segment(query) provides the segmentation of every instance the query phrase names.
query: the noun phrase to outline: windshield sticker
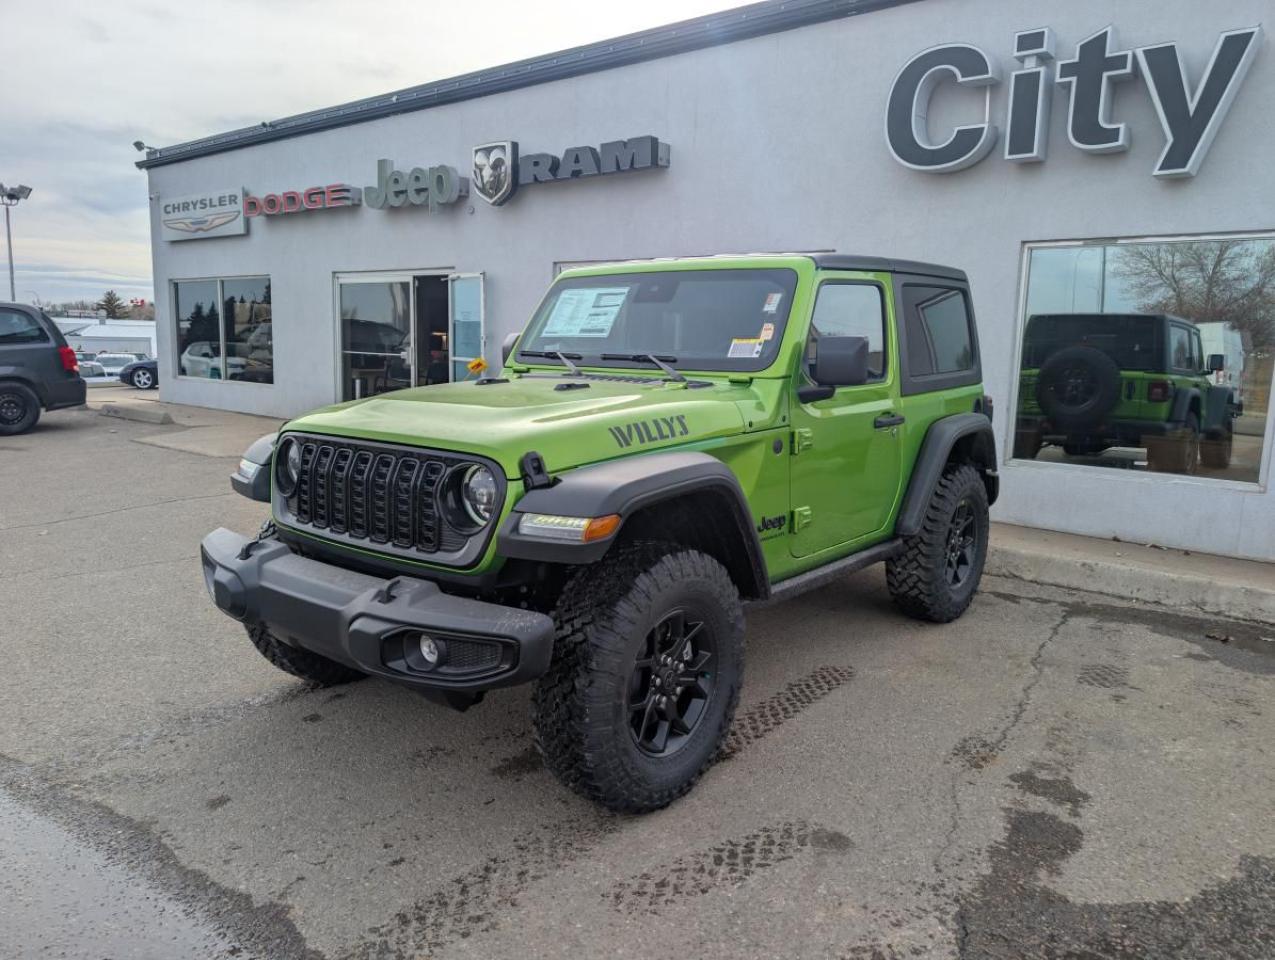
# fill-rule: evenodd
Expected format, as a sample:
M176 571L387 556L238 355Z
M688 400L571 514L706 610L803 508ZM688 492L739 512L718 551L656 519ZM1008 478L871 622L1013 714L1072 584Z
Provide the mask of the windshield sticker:
M763 307L763 312L769 314L776 314L783 296L783 292L773 292L766 295Z
M762 341L768 341L774 338L775 327L773 323L768 322L763 324L758 338Z
M765 340L758 338L738 339L732 339L727 356L733 359L745 358L750 359L760 357Z
M561 291L550 316L541 334L546 337L585 337L604 338L610 335L612 327L628 293L628 287L608 287L604 288L574 288Z

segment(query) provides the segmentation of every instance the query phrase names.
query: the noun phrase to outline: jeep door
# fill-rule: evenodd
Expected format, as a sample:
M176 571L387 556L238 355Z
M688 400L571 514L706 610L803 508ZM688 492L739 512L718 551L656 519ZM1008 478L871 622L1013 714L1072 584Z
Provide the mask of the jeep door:
M793 556L803 557L872 537L886 527L899 494L901 469L901 438L896 417L897 349L892 325L888 323L891 293L888 284L867 274L821 275L815 298L807 344L792 383L792 441L790 474L792 507L790 545ZM868 383L838 388L831 398L803 404L796 394L798 387L810 381L810 368L820 336L860 336L868 339Z

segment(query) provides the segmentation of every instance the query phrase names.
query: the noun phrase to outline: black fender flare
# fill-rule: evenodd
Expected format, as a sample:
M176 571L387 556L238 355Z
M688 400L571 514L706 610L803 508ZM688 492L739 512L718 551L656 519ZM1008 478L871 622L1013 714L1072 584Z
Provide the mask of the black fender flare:
M1203 407L1200 391L1192 386L1191 388L1175 390L1172 406L1169 419L1172 424L1185 425L1186 418L1193 400Z
M230 477L232 490L250 499L270 503L271 482L270 467L278 433L265 434L250 445L242 456L240 463Z
M507 558L585 565L602 559L632 516L653 505L689 495L716 494L727 507L734 529L726 532L738 535L746 555L750 582L744 592L763 597L768 591L768 580L761 548L746 496L733 472L718 459L699 451L675 451L637 455L578 468L562 474L552 485L529 490L514 506L498 534L498 554ZM525 536L519 530L520 516L531 513L578 517L621 516L621 524L610 537L587 543L549 540Z
M983 413L962 413L941 418L930 425L918 453L896 523L896 535L911 536L919 531L933 492L954 449L959 444L966 448L969 457L982 474L987 488L989 504L995 502L999 489L999 480L996 469L996 447L991 421Z

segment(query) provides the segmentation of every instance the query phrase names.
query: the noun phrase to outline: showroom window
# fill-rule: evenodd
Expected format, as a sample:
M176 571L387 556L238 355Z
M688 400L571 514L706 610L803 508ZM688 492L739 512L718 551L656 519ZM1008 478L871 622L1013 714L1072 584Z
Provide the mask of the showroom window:
M1213 239L1140 240L1086 244L1029 244L1025 252L1025 287L1017 384L1014 458L1098 468L1188 475L1254 483L1260 479L1275 353L1275 237L1233 237Z
M271 287L270 277L240 277L177 281L173 283L179 377L273 384L273 355Z

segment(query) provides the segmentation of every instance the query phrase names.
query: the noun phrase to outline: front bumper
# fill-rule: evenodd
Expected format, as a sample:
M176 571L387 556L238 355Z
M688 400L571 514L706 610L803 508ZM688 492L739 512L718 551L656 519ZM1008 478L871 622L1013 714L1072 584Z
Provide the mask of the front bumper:
M446 594L433 582L413 577L378 578L294 554L286 544L275 540L253 541L221 527L205 537L200 547L205 582L216 605L229 616L248 623L264 622L277 639L370 674L421 690L471 692L531 681L546 671L552 652L554 629L552 618L540 613ZM434 638L444 655L431 669L418 654L421 634Z

